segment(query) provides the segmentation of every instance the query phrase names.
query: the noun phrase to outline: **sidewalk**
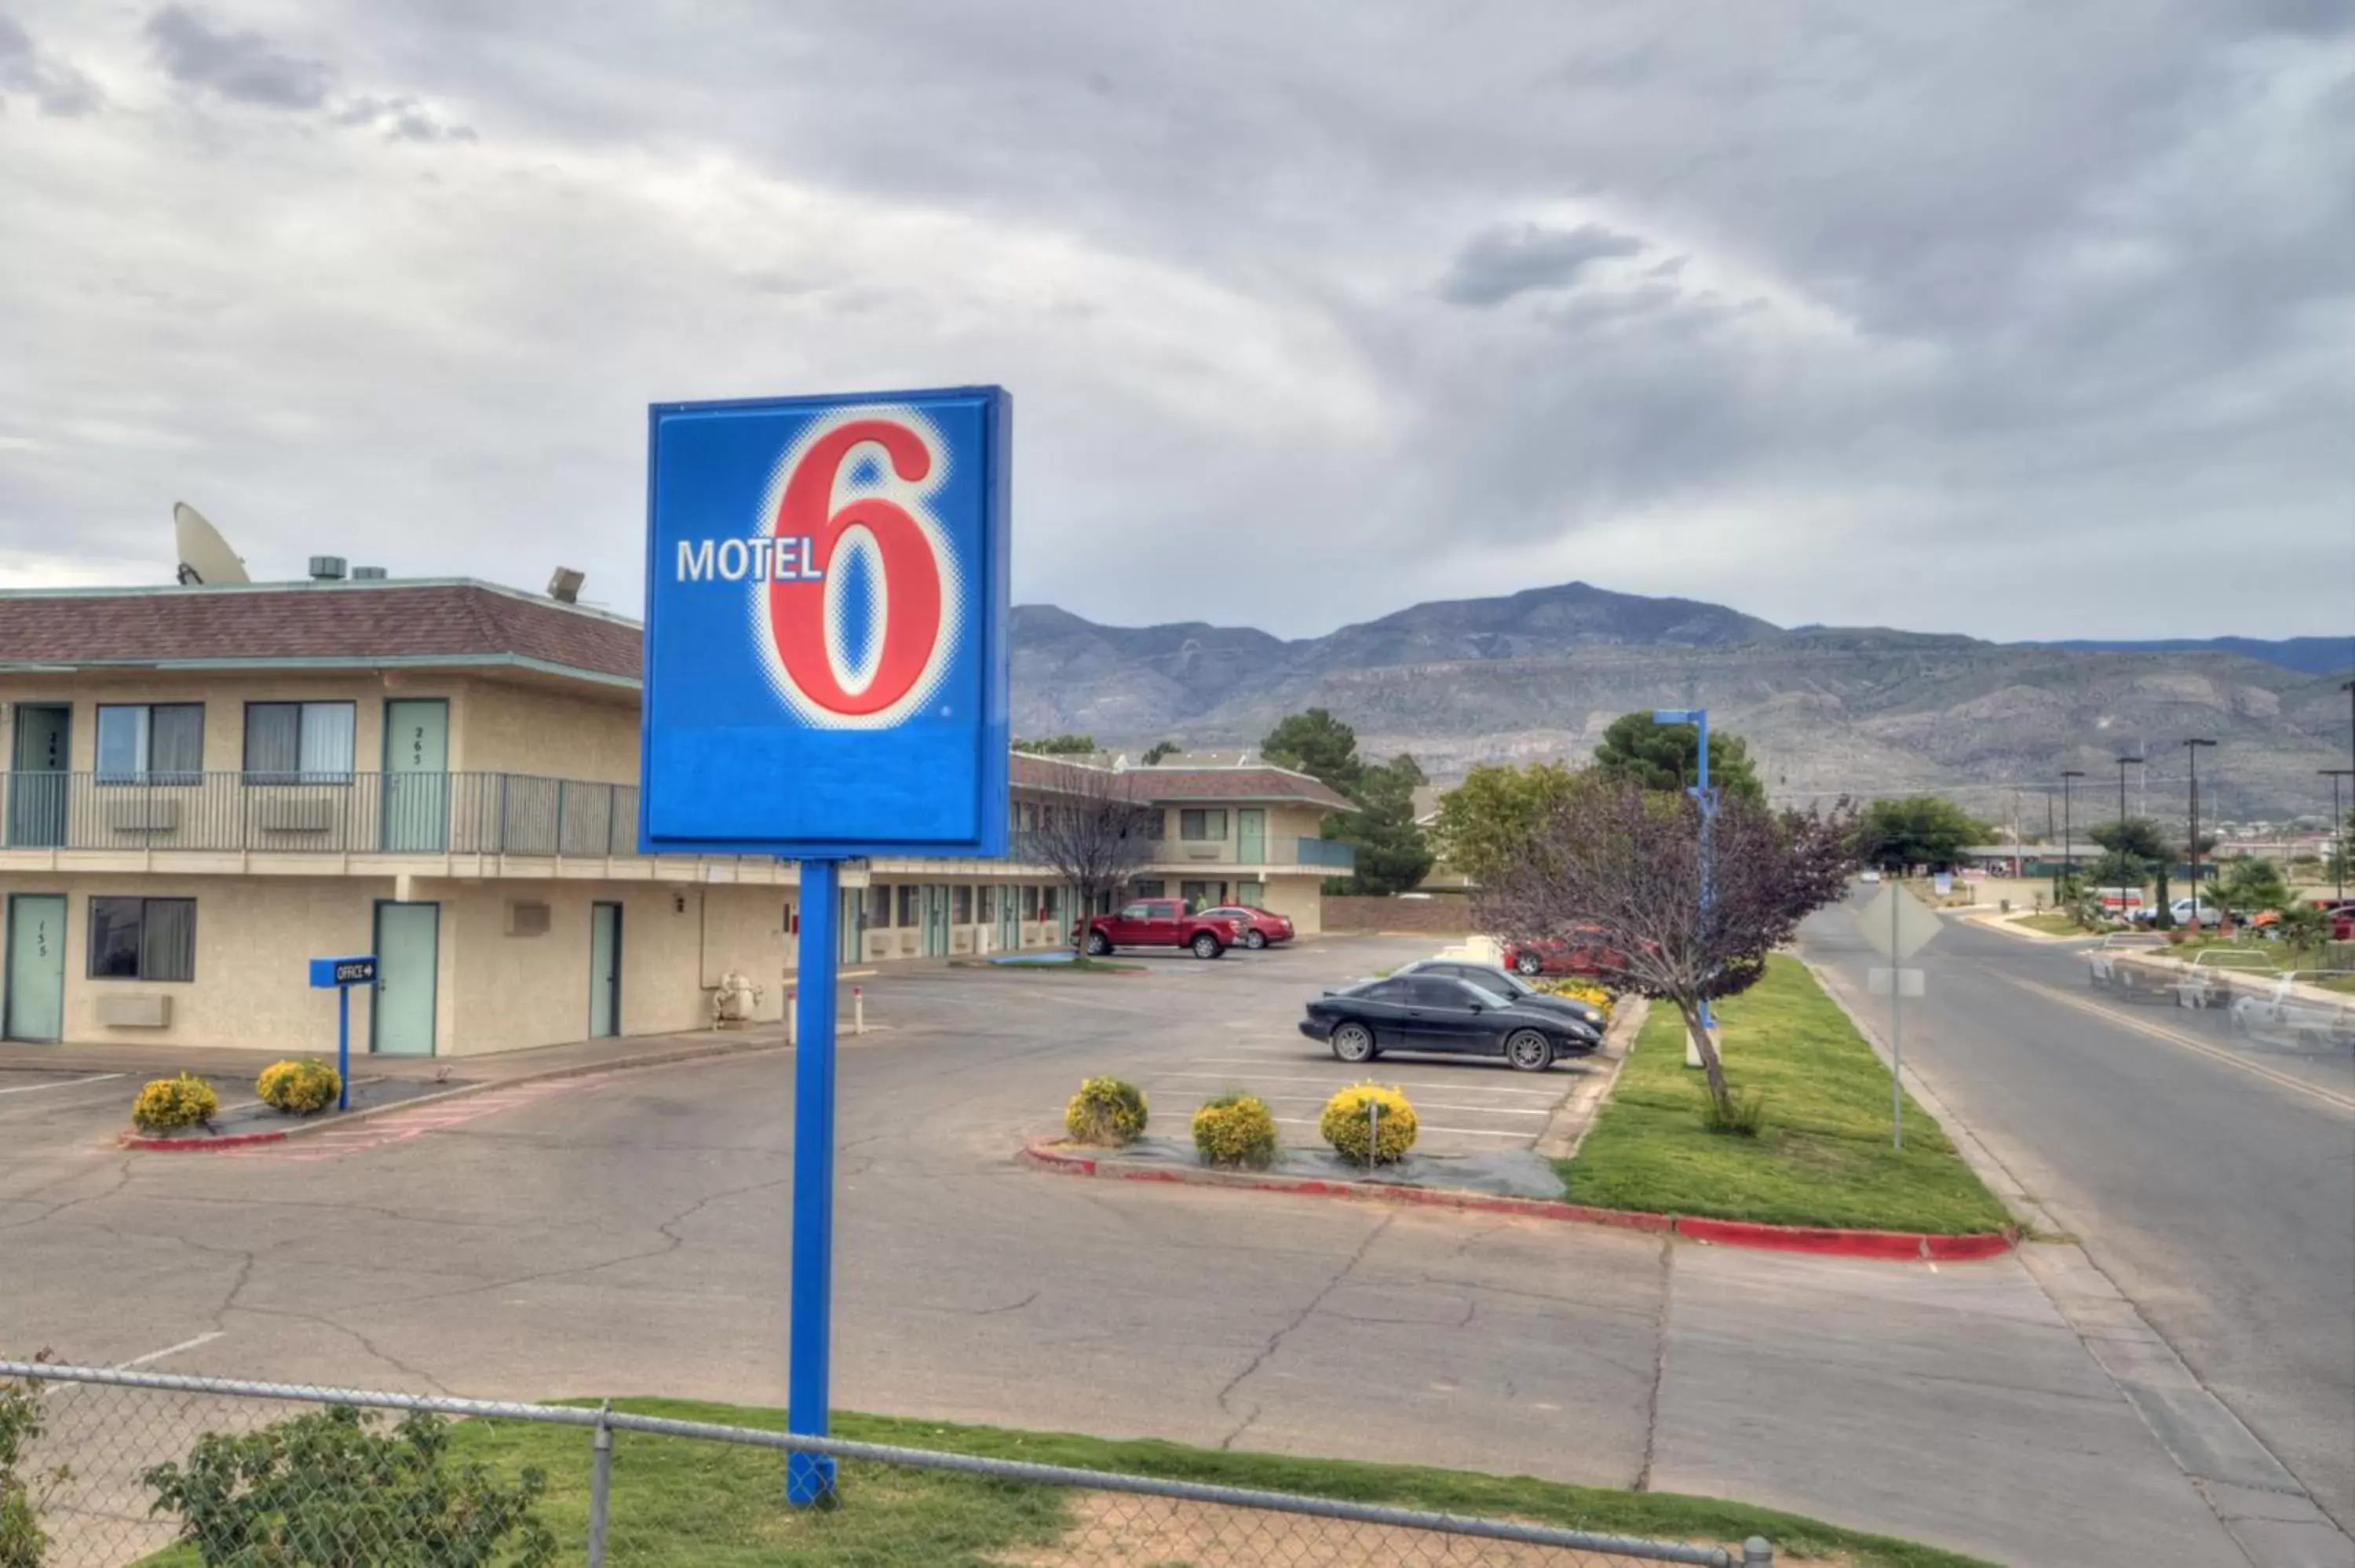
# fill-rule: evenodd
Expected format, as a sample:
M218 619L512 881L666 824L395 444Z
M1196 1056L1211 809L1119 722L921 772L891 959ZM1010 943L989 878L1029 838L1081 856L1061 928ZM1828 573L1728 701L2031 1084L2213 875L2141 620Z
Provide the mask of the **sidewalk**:
M773 1022L733 1030L709 1030L590 1040L508 1052L432 1057L353 1054L353 1075L486 1086L681 1061L709 1055L772 1049L785 1044L784 1024ZM332 1055L332 1052L294 1053L150 1044L46 1045L0 1042L0 1072L80 1073L165 1076L186 1071L209 1078L249 1080L274 1062L302 1054Z

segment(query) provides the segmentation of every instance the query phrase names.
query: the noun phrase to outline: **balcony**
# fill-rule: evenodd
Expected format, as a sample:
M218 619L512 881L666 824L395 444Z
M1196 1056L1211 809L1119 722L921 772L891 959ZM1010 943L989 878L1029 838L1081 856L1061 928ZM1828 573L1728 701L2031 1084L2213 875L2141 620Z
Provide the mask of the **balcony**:
M1179 868L1211 865L1284 866L1311 867L1337 874L1346 874L1354 868L1354 847L1347 843L1313 837L1278 837L1257 841L1231 838L1213 840L1165 840L1156 844L1150 863L1158 867Z
M135 779L109 774L16 772L0 776L0 849L18 850L579 857L601 859L637 855L637 787L509 774L408 772L299 776L223 773L156 774Z

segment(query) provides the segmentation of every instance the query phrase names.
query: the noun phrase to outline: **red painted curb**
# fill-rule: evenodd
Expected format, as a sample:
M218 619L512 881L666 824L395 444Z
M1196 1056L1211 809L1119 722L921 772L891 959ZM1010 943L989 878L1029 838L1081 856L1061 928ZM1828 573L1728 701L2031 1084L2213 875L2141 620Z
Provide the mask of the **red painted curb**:
M123 1148L161 1151L210 1151L285 1140L289 1135L283 1129L191 1139L155 1138L127 1132L119 1135L118 1143Z
M1126 1166L1115 1160L1070 1152L1036 1139L1022 1149L1020 1158L1048 1172L1122 1180L1214 1186L1501 1213L1656 1233L1671 1233L1710 1245L1896 1261L1977 1261L1999 1255L2015 1245L2015 1236L2003 1232L1955 1235L1787 1226L1599 1208L1557 1201L1517 1198L1458 1191L1167 1168Z

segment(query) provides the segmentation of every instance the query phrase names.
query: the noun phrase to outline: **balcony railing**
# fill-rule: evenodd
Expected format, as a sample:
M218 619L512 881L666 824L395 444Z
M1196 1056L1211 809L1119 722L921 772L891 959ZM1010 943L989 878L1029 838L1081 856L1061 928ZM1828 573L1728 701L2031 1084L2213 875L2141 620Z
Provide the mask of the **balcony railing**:
M1354 867L1354 847L1347 843L1313 837L1275 837L1254 841L1231 837L1216 840L1167 839L1157 842L1150 863L1164 866L1209 865L1295 865L1346 872Z
M225 773L151 774L141 779L112 774L13 772L0 776L0 847L77 850L146 849L196 852L442 853L600 857L637 854L637 787L502 773L400 772L312 775Z

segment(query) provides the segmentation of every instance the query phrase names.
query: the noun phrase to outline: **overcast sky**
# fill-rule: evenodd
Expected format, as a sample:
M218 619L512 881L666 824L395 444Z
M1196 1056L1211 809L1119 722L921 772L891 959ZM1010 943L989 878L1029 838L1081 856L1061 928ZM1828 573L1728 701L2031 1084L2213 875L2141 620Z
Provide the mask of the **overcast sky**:
M587 569L587 599L639 611L645 407L651 400L995 380L1016 394L1016 595L1119 623L1200 619L1307 635L1416 602L1568 581L1717 600L1778 621L1876 622L1989 636L2345 633L2355 621L2355 34L2339 0L2075 0L2064 5L1700 3L957 4L886 0L483 5L469 0L171 5L0 0L0 586L168 580L173 500L205 509L261 577L297 576L308 553L538 588L559 562Z

